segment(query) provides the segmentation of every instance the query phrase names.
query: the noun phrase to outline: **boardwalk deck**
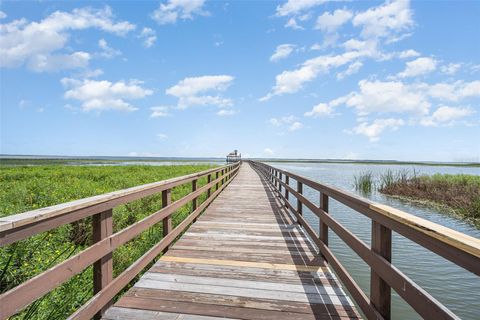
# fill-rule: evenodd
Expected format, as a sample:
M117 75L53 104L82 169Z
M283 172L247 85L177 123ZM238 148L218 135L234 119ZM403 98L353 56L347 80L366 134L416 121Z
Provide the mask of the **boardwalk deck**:
M151 269L143 275L137 283L105 313L103 319L178 319L203 320L220 318L237 319L341 319L359 318L358 314L333 273L303 232L282 207L270 187L248 164L243 163L238 175L209 207L206 211Z

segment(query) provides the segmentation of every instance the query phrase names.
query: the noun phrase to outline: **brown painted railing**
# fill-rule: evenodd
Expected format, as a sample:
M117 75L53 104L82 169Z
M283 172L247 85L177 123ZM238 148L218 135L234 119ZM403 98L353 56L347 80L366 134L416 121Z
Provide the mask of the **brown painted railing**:
M385 205L375 203L338 189L312 181L301 176L258 162L251 162L252 166L267 180L288 209L295 215L297 220L318 247L320 252L324 256L358 305L368 319L390 319L391 309L391 287L421 316L427 319L458 319L458 317L399 270L391 263L392 241L392 230L479 276L480 276L480 240ZM353 251L369 265L371 270L370 289L370 298L365 294L345 268L334 255L328 246L328 235L329 229L336 233ZM370 247L329 215L329 197L370 218L372 222L371 245ZM303 215L303 205L311 210L320 220L318 233L309 225ZM319 192L320 206L315 205L303 195L303 185ZM296 198L296 207L290 201L290 195ZM292 179L296 182L296 188L291 187Z
M238 163L180 177L66 203L6 217L0 219L0 246L4 246L51 229L92 216L93 230L93 244L77 254L10 290L0 295L0 318L5 319L19 312L25 307L93 264L94 296L85 304L69 317L73 319L86 319L101 315L118 293L156 257L167 250L169 245L191 224L238 173L239 163ZM141 233L162 220L163 223L163 238L113 280L113 270L112 253L115 249L136 237ZM112 234L112 209L120 205L162 192L162 209L152 214L122 230ZM193 210L188 217L172 230L171 215L177 210L191 202ZM192 192L172 203L171 198L171 189L188 183L192 184ZM197 189L197 180L207 176L207 184ZM198 206L197 198L204 193L208 194L206 200Z

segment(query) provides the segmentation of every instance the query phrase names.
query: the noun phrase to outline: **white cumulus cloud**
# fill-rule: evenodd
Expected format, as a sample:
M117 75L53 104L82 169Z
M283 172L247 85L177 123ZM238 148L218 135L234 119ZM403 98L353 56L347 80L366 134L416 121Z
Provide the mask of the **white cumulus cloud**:
M219 116L231 116L237 113L235 110L231 109L223 109L219 110L216 114Z
M359 61L354 61L356 62L351 63L345 71L337 73L337 76L336 76L338 80L341 80L350 75L357 73L363 65L363 63Z
M374 112L379 113L401 113L405 112L417 114L427 114L431 104L427 98L422 92L399 81L386 81L388 82L377 81L361 80L359 83L359 91L350 93L346 102L348 106L353 107L361 114L366 114Z
M167 106L154 106L156 107L151 107L150 109L152 112L150 116L152 118L166 117L170 115L168 111L169 111L169 107Z
M361 33L364 38L374 38L387 37L410 29L414 25L413 17L413 13L410 7L410 2L407 0L395 0L393 1L387 1L383 4L360 13L356 14L352 21L353 25L363 28L362 29Z
M208 76L193 77L189 77L182 80L175 85L166 90L166 94L173 96L178 98L177 108L184 109L192 106L215 105L221 107L227 107L233 105L232 99L222 97L219 93L224 91L232 84L234 77L227 75L206 75ZM208 93L213 93L213 95Z
M420 56L420 53L412 49L408 49L408 50L401 51L398 55L398 57L402 59L416 57Z
M304 116L311 117L321 117L328 116L332 114L334 109L329 104L325 103L320 103L316 105L315 105L312 110L304 113Z
M295 15L303 11L310 9L323 3L327 1L328 0L288 0L287 2L282 5L278 6L276 10L276 15L278 16L282 16Z
M298 118L293 115L288 115L290 116L285 116L276 118L272 118L267 121L272 125L276 127L282 128L290 132L296 131L303 128L304 126L299 120L298 122Z
M456 121L466 117L474 113L474 111L470 108L466 107L464 108L460 107L440 106L431 116L421 119L420 124L424 126L452 125Z
M303 128L303 124L301 122L297 121L293 122L288 128L288 131L292 132L295 131L299 130L299 129Z
M349 21L353 17L353 13L351 11L342 9L336 9L333 13L327 12L323 13L322 15L318 17L316 23L315 28L327 32L332 32L336 31L339 27Z
M289 19L284 26L287 28L290 28L296 30L303 30L304 28L297 23L296 19L292 17L292 18Z
M306 112L305 111L304 116L308 117L312 117L316 118L332 116L336 115L335 110L335 108L343 104L348 100L348 96L344 96L346 97L341 97L333 100L327 103L320 103L314 106L311 111Z
M425 90L427 95L438 100L456 102L468 98L476 97L480 97L480 80L477 80L469 82L459 80L452 83L446 83L446 82L429 85L425 84L420 84L418 88Z
M440 67L441 72L448 75L452 75L456 74L458 70L462 67L462 64L460 63L449 63L448 65L444 65Z
M70 37L69 31L93 28L118 35L124 35L135 28L136 26L126 21L115 22L113 13L108 6L103 9L83 8L75 9L70 12L56 11L44 19L38 22L29 22L25 19L20 19L0 25L0 67L18 67L26 64L30 69L38 72L45 71L54 71L64 69L82 68L87 65L91 55L85 52L61 52L66 46Z
M204 16L209 14L207 10L206 12L203 8L205 0L169 0L165 2L160 4L159 8L152 13L152 17L158 24L163 25L168 24L172 24L176 23L178 19L185 20L189 19L193 19L195 15L200 15Z
M99 48L103 51L100 52L100 56L107 59L113 58L113 57L121 55L121 51L115 49L109 46L106 40L104 39L100 39L98 43Z
M438 61L434 59L429 57L421 57L411 61L407 62L405 70L399 73L398 76L402 78L424 75L428 73L432 72L436 69Z
M143 39L143 43L144 47L148 48L152 47L155 43L157 39L155 30L145 27L142 30L142 31L139 36L139 38Z
M293 52L295 48L295 45L291 44L281 44L283 45L278 45L274 54L270 57L270 61L275 62L279 61L279 60L287 58Z
M338 67L346 64L363 55L356 51L345 52L345 53L333 56L331 55L323 55L306 61L297 69L289 71L284 71L280 74L276 76L276 83L271 92L259 100L261 101L265 101L276 95L281 95L287 93L294 93L298 91L303 87L304 83L312 81L321 73L327 73L332 68Z
M401 126L405 124L404 120L400 119L389 118L385 119L377 119L370 123L366 122L362 122L357 126L353 128L350 132L355 134L367 136L371 142L378 141L381 133L386 130L395 131Z
M134 111L139 109L131 104L128 100L134 100L143 98L152 94L153 91L142 87L142 82L135 80L131 80L128 82L120 81L112 83L106 80L98 80L85 79L81 80L69 78L63 78L61 82L67 89L64 95L64 99L73 99L81 102L81 107L83 111L100 111L109 110Z

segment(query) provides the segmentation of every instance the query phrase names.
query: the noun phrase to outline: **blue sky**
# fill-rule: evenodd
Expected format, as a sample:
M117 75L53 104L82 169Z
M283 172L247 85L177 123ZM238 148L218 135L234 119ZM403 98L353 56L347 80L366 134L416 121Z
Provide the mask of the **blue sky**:
M223 156L235 147L248 157L332 158L458 161L480 161L480 42L480 1L323 1L319 0L285 1L233 1L170 0L133 2L123 1L109 2L1 1L0 78L1 123L0 154L128 156L175 156L200 157Z

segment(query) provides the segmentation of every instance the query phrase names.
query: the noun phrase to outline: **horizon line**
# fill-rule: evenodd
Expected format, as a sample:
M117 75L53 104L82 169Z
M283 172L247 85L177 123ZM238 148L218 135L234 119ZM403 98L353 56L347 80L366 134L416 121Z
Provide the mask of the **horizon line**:
M78 155L47 155L25 154L6 154L0 153L0 159L20 159L24 158L33 160L38 159L56 159L60 160L64 159L103 160L108 160L104 158L111 158L111 160L120 159L164 160L179 159L203 160L212 159L222 160L226 157L216 156L142 156L140 155L136 156L100 155L90 155L86 156ZM306 162L310 161L323 162L380 162L401 163L444 164L469 164L480 165L480 161L446 161L424 160L407 160L385 159L363 159L341 158L300 158L278 157L249 157L242 159L249 160L258 160L287 161Z

